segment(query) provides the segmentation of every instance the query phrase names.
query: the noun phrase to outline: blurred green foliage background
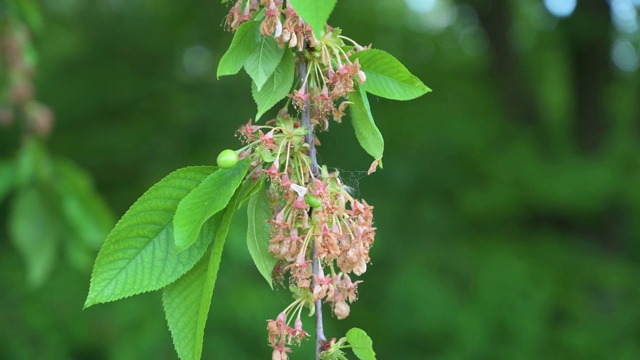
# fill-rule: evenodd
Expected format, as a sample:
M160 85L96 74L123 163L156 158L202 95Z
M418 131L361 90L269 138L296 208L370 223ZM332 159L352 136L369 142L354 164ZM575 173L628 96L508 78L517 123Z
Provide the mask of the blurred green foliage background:
M330 20L350 37L392 53L435 91L418 100L401 104L373 97L371 109L386 140L385 169L366 177L371 158L358 146L348 119L321 135L320 162L341 170L346 182L375 207L378 236L357 302L346 320L326 319L327 335L340 337L353 325L367 330L381 359L640 359L640 93L638 0L609 0L574 1L570 0L399 0L341 1ZM72 159L93 175L96 187L116 215L120 215L150 186L177 167L212 163L220 149L241 147L233 132L255 114L247 75L216 80L215 67L232 38L221 26L227 8L218 1L110 0L44 0L36 3L42 8L42 26L33 36L39 59L36 80L38 99L53 109L57 122L47 145L50 152ZM44 285L34 290L25 285L25 265L7 236L10 196L0 207L0 359L176 359L157 292L81 311L89 286L90 269L79 271L61 260ZM235 220L223 261L205 337L204 359L269 359L265 319L274 318L288 299L285 291L271 292L252 264L244 241L244 217ZM0 128L0 158L15 157L21 146L20 127L15 124ZM311 340L290 358L310 359Z

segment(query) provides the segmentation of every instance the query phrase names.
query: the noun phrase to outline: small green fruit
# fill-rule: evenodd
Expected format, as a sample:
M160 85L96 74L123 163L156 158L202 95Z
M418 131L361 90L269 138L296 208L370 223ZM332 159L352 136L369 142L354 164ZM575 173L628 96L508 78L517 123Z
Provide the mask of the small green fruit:
M305 202L312 208L316 209L322 207L322 202L316 197L312 195L309 194L305 196Z
M220 153L217 158L217 163L220 168L224 169L228 169L236 165L238 161L238 154L234 151L230 149L226 149L221 152Z

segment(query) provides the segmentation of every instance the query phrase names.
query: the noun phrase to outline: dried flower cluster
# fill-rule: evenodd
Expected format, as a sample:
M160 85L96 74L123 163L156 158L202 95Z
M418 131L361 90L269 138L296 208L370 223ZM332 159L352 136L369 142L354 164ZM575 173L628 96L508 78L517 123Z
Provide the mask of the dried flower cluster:
M375 231L371 206L353 197L340 179L338 172L329 172L325 166L319 169L310 155L310 138L305 136L315 128L328 131L330 119L340 122L350 103L348 99L357 84L362 84L367 80L357 60L351 61L350 56L364 48L350 39L341 35L340 29L325 26L321 39L317 39L311 28L305 24L288 2L284 4L283 0L236 0L227 17L226 23L229 30L234 31L246 21L261 21L260 30L263 36L273 36L280 47L295 48L298 52L297 62L299 85L287 96L297 112L309 112L311 130L302 125L302 121L284 109L264 126L254 125L250 121L239 130L240 137L247 145L241 151L241 158L250 157L252 167L250 172L254 180L263 177L269 180L268 194L272 208L270 251L279 262L272 274L273 278L281 283L287 282L295 300L273 320L268 320L269 345L273 348L273 360L286 360L291 346L309 335L302 329L301 312L306 306L314 313L314 303L318 301L330 303L334 315L339 319L345 319L350 313L350 304L356 300L359 281L352 281L351 274L361 275L366 271L370 249L374 241ZM311 267L315 257L320 265L314 272ZM320 143L311 133L314 145Z
M273 275L283 283L287 279L296 299L274 320L268 320L269 343L274 348L274 359L287 359L288 346L306 337L307 333L302 330L301 311L306 306L313 310L313 303L318 300L330 303L334 314L339 319L345 319L350 313L350 304L357 299L357 286L362 281L352 281L350 274L361 275L365 272L369 261L369 250L374 242L375 230L373 223L372 207L363 200L354 199L349 193L349 189L342 183L337 172L329 172L324 166L319 177L313 174L304 137L309 130L301 126L300 120L282 112L279 116L263 126L253 125L249 122L238 131L248 145L243 150L242 157L249 156L252 161L252 178L257 179L263 176L270 181L269 196L274 215L270 222L272 230L269 251L280 261ZM320 260L321 266L317 275L312 274L311 265L314 255ZM294 321L294 328L289 326Z
M319 125L321 129L328 130L330 119L340 122L349 103L349 95L354 92L354 84L363 84L367 79L357 59L351 62L350 58L355 52L367 49L351 39L342 35L340 29L326 26L321 39L316 38L310 26L305 24L288 2L284 5L283 0L237 0L227 16L226 23L229 30L234 31L245 22L261 18L261 12L264 8L264 16L260 27L261 33L265 36L273 36L281 47L295 48L302 54L306 63L306 73L299 75L302 80L299 88L289 95L297 109L301 110L308 106L311 111L312 125Z
M35 100L35 91L32 79L35 73L35 57L27 27L15 21L11 21L2 28L0 34L0 66L5 60L9 83L0 85L8 87L8 103L0 107L0 125L11 125L16 115L15 109L19 110L24 116L28 130L42 136L49 136L54 120L52 111L46 106Z

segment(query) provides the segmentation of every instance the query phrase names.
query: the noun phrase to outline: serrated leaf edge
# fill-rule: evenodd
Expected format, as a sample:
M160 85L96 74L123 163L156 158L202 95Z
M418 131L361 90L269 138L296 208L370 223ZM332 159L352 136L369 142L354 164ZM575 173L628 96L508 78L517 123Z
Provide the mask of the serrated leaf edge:
M173 283L193 268L193 265L191 268L187 269L175 279L163 286L138 292L138 293L126 296L122 296L106 301L88 301L91 299L97 297L95 296L91 297L93 284L93 275L96 269L97 263L94 261L91 274L89 293L83 306L83 310L97 304L108 303L131 297L137 295L143 294L156 291ZM121 222L134 206L139 203L140 199L144 197L147 193L163 180L173 174L190 168L197 169L210 169L216 167L208 166L192 166L178 169L171 172L153 185L138 198L120 218L116 223L107 238L111 233ZM173 226L173 218L158 233L166 230L169 225ZM198 261L195 262L194 266L201 260L204 255L205 251ZM98 293L101 294L104 289ZM144 248L150 245L148 244ZM129 260L129 263L133 260ZM145 250L143 249L139 251Z

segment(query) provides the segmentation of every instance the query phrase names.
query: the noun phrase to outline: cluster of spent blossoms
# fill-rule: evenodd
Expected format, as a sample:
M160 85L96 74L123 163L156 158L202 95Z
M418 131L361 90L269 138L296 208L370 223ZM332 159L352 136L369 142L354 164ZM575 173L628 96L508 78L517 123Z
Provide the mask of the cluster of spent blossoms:
M364 273L370 260L369 251L374 241L375 229L373 225L372 207L365 202L354 199L341 181L337 172L330 172L324 167L315 176L308 153L309 147L304 138L308 131L297 118L281 112L276 119L269 121L263 126L254 125L249 122L238 131L247 146L242 150L241 157L250 157L252 168L250 172L254 180L264 176L270 183L268 194L273 212L269 250L279 262L272 276L281 282L287 281L294 294L294 301L276 319L268 321L269 342L274 350L274 359L287 359L288 346L308 336L302 329L301 312L305 306L313 310L313 304L318 300L329 303L337 319L345 319L350 313L349 303L356 301L358 281L352 281L350 274L360 275ZM319 261L319 270L315 275L312 270L314 255Z
M288 3L284 5L282 0L236 0L235 4L231 9L226 19L227 29L234 32L241 24L256 18L263 8L264 12L260 29L263 36L273 36L281 47L287 46L293 48L297 48L301 53L304 49L306 40L311 47L315 45L317 41L310 27L304 24L302 20Z
M367 49L351 39L342 35L340 29L326 26L320 39L316 38L311 28L305 24L288 2L284 4L283 0L237 0L227 16L227 28L233 32L242 24L253 19L261 19L260 32L265 36L273 36L281 47L296 48L303 56L306 63L306 73L299 75L302 80L299 88L290 95L296 108L300 110L309 107L313 126L317 125L324 130L328 129L330 119L340 122L349 104L349 95L355 91L354 86L366 82L366 75L361 69L358 60L352 61L349 59L355 52ZM264 18L258 15L264 10Z
M261 126L247 123L238 132L246 145L240 152L240 158L251 158L251 176L255 179L263 177L269 181L268 195L272 211L269 251L278 261L271 277L282 283L287 282L295 300L273 320L268 320L269 345L273 348L273 360L286 360L291 346L309 335L302 329L301 312L306 307L315 312L314 304L321 302L330 303L333 314L339 319L345 319L350 313L350 304L356 300L359 281L352 281L351 275L360 276L366 271L370 249L374 241L373 208L364 201L354 199L340 179L338 172L329 172L326 167L319 168L311 155L313 144L320 144L312 133L313 129L328 130L330 120L340 122L350 104L349 98L366 79L357 59L351 60L352 55L366 48L341 34L340 29L325 26L320 39L316 38L312 28L303 22L289 3L282 0L236 0L226 19L227 29L234 31L247 21L261 21L260 30L263 36L272 36L281 48L291 48L297 51L298 82L287 100L297 112L308 115L306 126L285 108L276 118Z
M31 132L44 136L48 136L52 129L54 121L53 112L46 106L35 100L35 88L32 80L35 74L35 68L34 51L31 44L30 33L26 26L16 21L10 21L0 30L0 71L4 67L2 63L6 61L6 70L8 74L8 84L0 84L0 88L6 85L8 89L8 99L0 99L0 103L8 108L0 107L0 125L10 125L16 116L15 110L19 110L24 117L27 129Z

